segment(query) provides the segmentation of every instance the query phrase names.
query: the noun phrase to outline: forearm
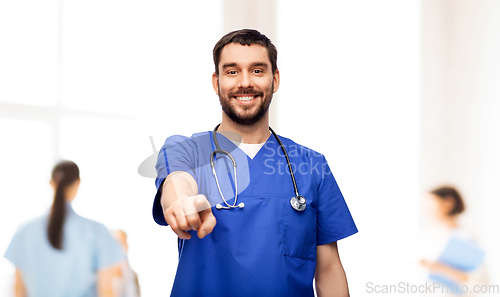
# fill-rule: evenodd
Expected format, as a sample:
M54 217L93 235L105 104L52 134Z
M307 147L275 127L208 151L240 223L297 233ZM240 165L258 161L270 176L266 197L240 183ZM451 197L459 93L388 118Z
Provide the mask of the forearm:
M15 287L14 289L15 293L15 297L26 297L26 292L23 280L22 279L21 271L18 269L16 269L15 276Z
M98 287L98 297L117 297L115 294L111 283L108 285L107 283L106 285L102 284Z
M349 296L349 293L347 279L344 271L341 265L338 267L332 267L332 268L316 274L316 289L318 297L345 297Z
M468 274L463 271L460 270L439 262L434 262L423 259L420 262L422 266L423 266L430 270L433 273L437 273L448 277L458 282L462 283L468 281L469 277Z
M169 207L172 202L178 200L180 197L193 196L198 194L198 189L197 184L193 177L189 173L180 171L176 171L169 174L165 180L163 184L162 191L161 204L164 211Z
M456 280L461 283L468 281L469 277L466 273L460 270L454 268L447 265L436 262L431 269L433 271L442 274L446 275Z
M113 285L113 279L121 277L121 270L120 266L113 266L108 268L99 270L97 273L97 289L98 297L117 297Z
M316 291L318 297L345 297L349 296L347 278L339 257L336 242L321 246L318 246L318 255L315 279Z

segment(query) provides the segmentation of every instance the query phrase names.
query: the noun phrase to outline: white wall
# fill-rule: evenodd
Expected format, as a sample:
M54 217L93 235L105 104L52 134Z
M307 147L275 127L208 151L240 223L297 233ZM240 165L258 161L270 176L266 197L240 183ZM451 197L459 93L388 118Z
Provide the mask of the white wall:
M326 155L360 232L339 242L339 250L347 275L352 296L364 296L369 282L380 285L411 281L418 264L415 258L416 236L418 229L418 166L419 156L420 18L419 1L278 1L278 66L282 75L278 101L279 107L276 131Z
M468 209L464 215L464 225L474 231L486 249L487 255L487 264L490 271L490 283L500 284L500 272L496 264L500 263L498 234L497 227L500 223L497 212L500 208L498 180L500 180L500 82L500 12L500 1L488 0L475 1L467 0L423 0L422 5L422 78L421 119L422 123L421 144L421 194L444 183L454 184L463 193Z

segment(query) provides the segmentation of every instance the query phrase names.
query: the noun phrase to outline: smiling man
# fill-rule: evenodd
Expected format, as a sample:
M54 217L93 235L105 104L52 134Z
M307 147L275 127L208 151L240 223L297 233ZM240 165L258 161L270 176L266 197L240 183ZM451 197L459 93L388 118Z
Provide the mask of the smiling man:
M267 37L255 30L244 29L228 33L215 46L213 53L215 69L211 82L222 106L222 121L214 130L195 134L191 137L175 136L169 137L158 154L156 183L157 191L153 207L153 217L158 224L169 225L179 238L179 262L171 296L314 296L313 283L314 278L318 296L349 296L347 282L337 249L337 241L358 232L344 199L323 155L276 134L269 126L269 107L280 82L276 48ZM288 171L277 170L285 163Z
M225 46L220 53L219 63L221 70L218 66L212 77L212 82L215 90L220 99L223 112L223 118L227 116L230 119L222 122L233 122L245 126L251 126L259 122L266 122L261 120L266 116L272 99L273 93L278 90L279 82L279 70L273 69L267 53L267 49L260 45L250 45L246 46L236 43L232 43Z

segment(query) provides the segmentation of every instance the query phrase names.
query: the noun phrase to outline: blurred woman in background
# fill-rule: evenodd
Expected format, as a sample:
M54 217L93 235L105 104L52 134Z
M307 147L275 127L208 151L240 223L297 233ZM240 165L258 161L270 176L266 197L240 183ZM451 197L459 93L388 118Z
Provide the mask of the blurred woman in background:
M71 296L94 297L114 297L112 286L112 280L119 264L124 258L121 249L104 225L77 215L71 207L71 203L77 195L80 183L79 167L73 162L69 161L62 161L53 168L50 184L54 190L54 198L50 213L34 219L23 224L18 228L5 254L6 258L16 266L15 281L15 297L34 297L38 296L47 297L67 297Z
M483 259L484 253L476 242L473 234L460 224L460 217L465 210L465 203L460 194L454 187L444 186L431 191L427 197L426 208L429 215L428 219L429 225L424 233L423 245L424 253L421 264L427 271L430 276L430 280L434 282L442 282L442 287L433 296L452 296L464 293L468 296L477 296L472 292L474 285L484 285L488 283L486 271ZM455 289L464 285L468 288L469 292L460 292Z

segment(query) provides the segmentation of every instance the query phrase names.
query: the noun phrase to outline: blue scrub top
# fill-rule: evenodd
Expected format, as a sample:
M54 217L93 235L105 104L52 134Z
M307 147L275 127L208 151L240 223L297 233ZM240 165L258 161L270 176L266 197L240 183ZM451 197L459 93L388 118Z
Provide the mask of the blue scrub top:
M96 297L96 271L114 265L125 259L124 253L119 245L112 237L106 227L102 224L82 217L76 214L68 203L67 208L67 215L64 228L63 250L56 250L50 244L47 237L47 227L48 215L39 217L21 225L16 232L5 254L5 258L12 262L21 272L27 295L31 297L66 297L70 296L81 297Z
M215 148L211 132L202 132L191 137L173 136L168 138L159 153L156 167L158 175L156 182L157 191L153 208L154 220L161 225L166 225L160 203L162 182L168 174L175 171L185 171L192 175L198 184L199 192L207 197L211 204L217 223L212 233L202 239L198 238L195 231L191 231L191 240L179 240L179 262L171 296L314 296L313 281L316 265L316 251L318 245L334 242L356 233L357 229L337 184L323 155L283 137L280 138L289 155L300 195L307 199L306 211L298 212L291 207L290 200L295 194L285 157L276 139L271 135L255 157L251 159L233 143L218 132L217 137L221 149L230 151L237 163L238 185L238 203L244 202L246 207L227 210L217 210L214 205L222 202L210 165L210 155ZM229 204L233 204L235 186L232 175L232 167L227 158L220 154L216 157L216 169L222 191Z

